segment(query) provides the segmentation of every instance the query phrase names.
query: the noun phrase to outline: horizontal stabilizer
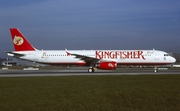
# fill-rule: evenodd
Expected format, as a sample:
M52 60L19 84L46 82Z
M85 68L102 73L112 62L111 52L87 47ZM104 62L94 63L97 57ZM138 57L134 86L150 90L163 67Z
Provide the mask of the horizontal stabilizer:
M26 55L22 54L21 54L13 52L4 52L7 53L8 56L12 56L18 58Z

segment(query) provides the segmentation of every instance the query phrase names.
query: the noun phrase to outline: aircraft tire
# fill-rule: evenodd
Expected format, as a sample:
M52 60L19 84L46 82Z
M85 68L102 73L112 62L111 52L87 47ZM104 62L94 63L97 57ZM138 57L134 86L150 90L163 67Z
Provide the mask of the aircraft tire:
M89 68L88 71L89 73L93 73L94 71L94 69L93 68Z

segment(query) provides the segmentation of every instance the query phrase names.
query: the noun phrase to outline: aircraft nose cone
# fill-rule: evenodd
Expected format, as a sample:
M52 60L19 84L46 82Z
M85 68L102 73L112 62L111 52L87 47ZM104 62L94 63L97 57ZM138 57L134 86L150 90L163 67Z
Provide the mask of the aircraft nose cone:
M177 60L173 57L172 56L171 60L174 64L176 61Z

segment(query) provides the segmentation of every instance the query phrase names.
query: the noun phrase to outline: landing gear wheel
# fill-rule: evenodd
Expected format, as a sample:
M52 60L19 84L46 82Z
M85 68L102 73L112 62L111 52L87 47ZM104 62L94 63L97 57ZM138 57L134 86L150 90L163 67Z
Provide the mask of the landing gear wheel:
M156 68L154 71L155 72L157 72Z
M93 68L89 68L88 71L88 72L93 73L94 71L94 69Z
M154 72L158 72L158 69L155 69Z
M155 73L158 72L158 67L157 69L156 65L154 65L154 71Z

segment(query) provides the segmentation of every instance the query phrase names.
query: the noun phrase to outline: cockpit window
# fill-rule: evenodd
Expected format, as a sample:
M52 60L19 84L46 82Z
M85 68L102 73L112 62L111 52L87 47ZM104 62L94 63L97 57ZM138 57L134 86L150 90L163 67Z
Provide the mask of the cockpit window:
M164 54L164 56L169 56L169 54Z

